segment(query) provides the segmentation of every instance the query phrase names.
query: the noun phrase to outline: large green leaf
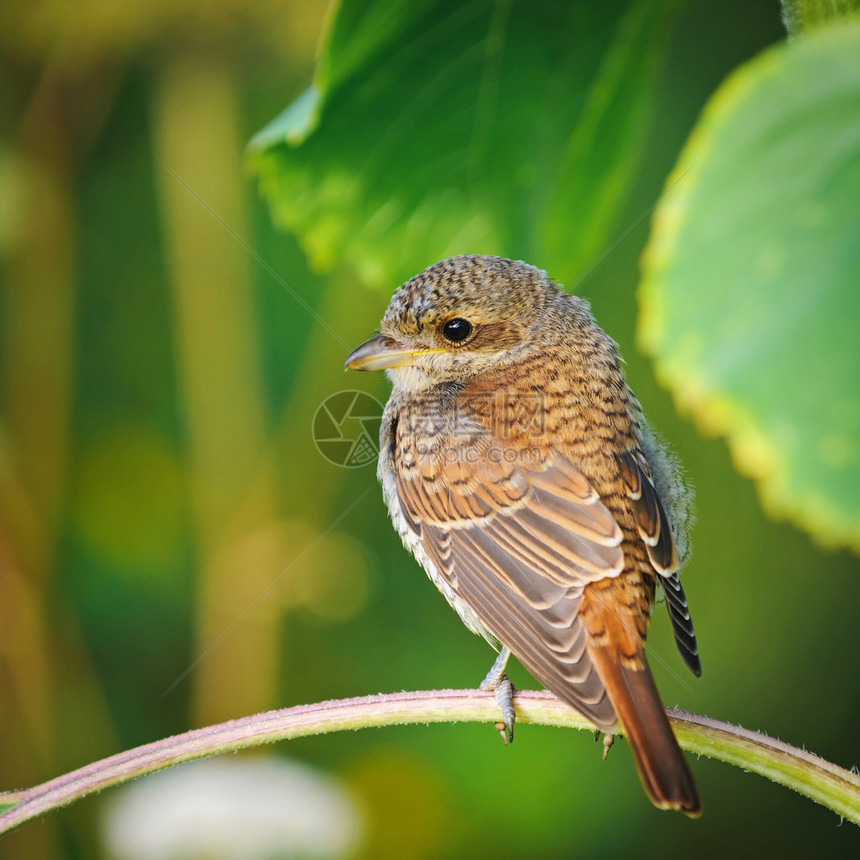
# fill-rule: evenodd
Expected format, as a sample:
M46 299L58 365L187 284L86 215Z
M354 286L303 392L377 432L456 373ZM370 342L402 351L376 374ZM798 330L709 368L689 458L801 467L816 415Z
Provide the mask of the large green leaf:
M345 259L369 281L391 286L451 252L486 252L528 259L566 281L575 279L605 247L606 237L640 153L665 36L677 1L608 0L600 4L551 0L537 4L519 0L342 0L333 13L312 87L251 142L251 162L278 223L297 234L314 266L327 270Z
M756 478L769 511L793 519L827 544L860 546L860 191L860 24L847 22L819 29L768 51L736 72L715 95L682 155L671 183L677 182L658 208L644 265L640 343L655 356L660 377L706 429L727 435L739 469Z

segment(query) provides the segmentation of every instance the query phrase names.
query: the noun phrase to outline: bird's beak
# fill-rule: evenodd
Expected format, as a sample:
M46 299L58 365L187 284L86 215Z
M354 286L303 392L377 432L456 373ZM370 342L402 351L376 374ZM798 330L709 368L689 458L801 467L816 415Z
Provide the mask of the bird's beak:
M380 334L369 339L354 350L345 361L344 370L350 370L367 371L387 369L402 366L414 365L417 356L433 353L443 353L443 349L407 348L392 338Z

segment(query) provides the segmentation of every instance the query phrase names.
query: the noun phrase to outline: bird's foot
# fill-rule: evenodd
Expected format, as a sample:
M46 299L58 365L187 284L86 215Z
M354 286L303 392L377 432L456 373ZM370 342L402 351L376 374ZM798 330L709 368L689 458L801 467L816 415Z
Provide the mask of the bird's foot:
M605 733L603 740L603 749L602 758L605 760L607 757L610 749L613 745L615 741L615 733Z
M493 691L497 702L502 712L502 720L495 723L495 727L500 734L505 745L512 743L515 719L515 711L513 703L514 688L505 672L507 662L510 656L509 648L503 647L489 672L478 688L483 691Z

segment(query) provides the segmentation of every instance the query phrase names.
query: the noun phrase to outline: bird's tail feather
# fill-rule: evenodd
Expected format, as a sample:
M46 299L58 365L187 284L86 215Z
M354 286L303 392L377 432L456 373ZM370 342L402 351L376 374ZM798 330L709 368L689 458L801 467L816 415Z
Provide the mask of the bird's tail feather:
M589 649L596 668L605 686L628 740L641 781L652 802L660 808L680 810L692 817L699 817L702 809L696 786L687 762L676 740L649 668L643 658L642 669L629 668L620 662L617 655L607 648L594 647Z

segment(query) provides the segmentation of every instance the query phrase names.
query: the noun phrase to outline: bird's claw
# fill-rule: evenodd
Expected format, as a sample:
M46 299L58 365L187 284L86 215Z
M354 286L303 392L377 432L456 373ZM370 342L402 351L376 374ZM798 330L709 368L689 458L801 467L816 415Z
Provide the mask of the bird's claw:
M514 687L505 673L506 664L511 652L507 648L503 647L493 666L478 688L483 691L492 691L502 712L502 720L495 723L495 727L502 737L503 742L507 745L513 742L515 715L513 700Z
M507 675L503 675L494 690L494 695L502 713L502 721L498 721L495 725L502 737L504 744L507 745L513 742L515 716L515 711L513 703L513 696L514 688Z
M615 737L614 733L608 733L604 735L603 744L603 750L602 757L604 760L606 759L610 749L614 745Z

